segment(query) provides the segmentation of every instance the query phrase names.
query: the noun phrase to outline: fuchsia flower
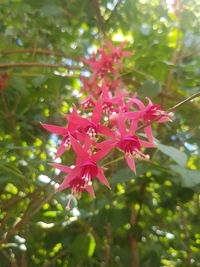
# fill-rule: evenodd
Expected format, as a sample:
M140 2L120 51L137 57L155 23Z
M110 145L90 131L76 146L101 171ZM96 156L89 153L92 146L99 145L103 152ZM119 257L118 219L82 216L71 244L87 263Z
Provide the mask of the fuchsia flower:
M112 94L109 90L109 85L105 79L103 79L102 88L103 107L103 111L107 114L112 114L114 112L118 112L118 108L114 107L117 105L118 106L122 106L123 104L123 98L128 94L126 93L121 93L121 92L118 88L117 92L117 96L115 97L114 98ZM117 82L119 82L118 80Z
M92 138L96 137L98 133L100 133L106 136L110 136L111 137L113 136L113 132L107 127L101 124L100 123L102 115L102 98L100 97L98 101L96 103L91 119L84 118L80 116L76 113L76 114L67 115L66 117L68 118L70 124L74 126L77 130L84 134L88 135L91 139Z
M154 147L153 141L152 130L149 122L153 121L160 122L170 121L171 113L165 112L159 105L153 104L149 98L148 103L146 107L138 98L136 93L132 98L127 98L127 93L122 91L119 87L121 80L111 81L115 74L119 74L119 71L122 66L122 58L131 55L131 52L123 52L125 42L116 48L108 41L106 43L106 49L100 48L98 54L92 54L89 60L83 59L83 62L90 66L92 75L89 80L82 76L83 87L80 91L87 96L80 102L80 106L84 111L84 115L87 115L88 109L93 109L92 115L90 119L79 115L75 106L73 109L73 113L64 116L68 119L68 127L61 127L53 125L41 124L47 131L63 136L62 140L57 152L56 157L60 157L69 146L71 145L77 157L74 168L54 163L49 164L67 174L62 183L58 188L57 192L68 188L72 189L66 209L69 209L72 196L80 197L82 192L86 191L93 197L95 197L94 190L92 186L93 179L97 179L108 187L110 186L104 174L104 168L96 164L113 149L116 148L124 153L125 160L132 171L136 174L135 159L140 159L148 160L150 157L142 152L142 148ZM142 126L149 142L140 139L136 134L139 122L142 122ZM107 123L110 128L102 124L103 122L103 112L107 114ZM105 138L109 136L109 139L98 143L99 138ZM135 104L138 109L134 111L129 110ZM108 77L110 73L114 74Z
M68 173L63 182L57 190L58 192L67 188L71 188L72 194L76 194L80 195L80 193L84 191L89 191L90 195L94 197L94 192L92 186L92 179L96 178L106 185L106 186L110 188L109 184L104 174L104 168L97 165L97 162L103 158L111 149L110 147L105 148L100 150L93 155L90 148L91 144L91 141L88 137L83 148L71 135L70 138L73 149L77 156L76 164L74 168L71 168L67 166L52 163L50 165L60 170L65 173Z
M126 127L126 125L123 116L124 115L120 112L118 119L118 129L115 133L115 137L112 139L104 141L100 143L95 147L100 148L107 146L105 147L119 148L124 151L126 161L128 165L133 171L135 174L136 172L135 163L134 158L141 159L149 159L149 156L141 152L141 148L144 147L155 147L155 144L144 141L139 139L138 136L134 135L136 128L134 123L131 123L130 129L127 132Z
M62 135L63 137L60 145L58 149L56 154L55 159L61 156L65 151L65 150L69 148L70 146L71 145L69 135L71 131L71 135L72 134L74 133L74 129L69 127L68 128L60 127L58 126L45 124L41 123L42 127L49 131L49 132L54 133L58 135Z
M56 154L55 159L61 156L70 146L71 145L69 135L70 134L74 136L76 136L75 129L72 124L69 123L67 128L58 126L41 123L42 127L46 129L48 131L52 133L54 133L58 135L62 135L63 137L60 145L58 149ZM72 114L74 115L76 114L76 110L74 107Z
M124 42L119 46L116 48L108 41L106 41L106 44L108 48L112 53L112 57L115 63L119 65L121 69L122 65L121 62L121 58L124 57L129 56L133 54L134 53L129 51L123 52L122 51L122 50L124 47L126 43L127 42Z
M89 109L94 107L95 105L95 104L91 97L89 96L86 97L80 101L80 107L83 109Z
M136 96L132 98L129 98L129 100L138 106L140 110L138 111L133 111L124 113L124 117L131 120L135 121L136 126L137 124L140 120L145 124L149 122L154 121L159 123L162 122L171 121L170 117L174 115L172 113L168 113L164 111L163 110L159 105L153 104L151 100L148 97L148 104L145 108L145 106L138 98L137 100ZM149 125L144 128L144 131L146 135L150 142L153 142L153 138L151 126Z
M86 184L84 179L81 178L81 176L76 176L72 179L70 180L66 177L70 176L70 175L74 169L67 166L54 163L52 163L48 164L62 171L63 172L68 174L68 176L66 176L63 183L58 187L56 191L61 191L65 189L70 188L71 190L71 194L69 198L68 203L66 208L69 209L70 209L70 203L73 195L77 197L78 198L80 198L82 192L87 191L94 199L95 195L94 190L92 186L93 185L88 185ZM64 186L63 184L64 182Z
M121 58L132 54L132 52L122 52L123 46L124 48L125 43L122 43L119 47L115 48L111 43L107 41L106 43L108 48L111 52L110 54L106 53L105 49L101 48L97 51L100 53L100 58L96 58L96 61L93 55L90 60L83 59L82 61L87 64L91 67L94 73L93 75L93 79L94 79L98 78L96 77L103 78L105 77L107 73L111 72L115 74L119 74L115 67L121 68L122 67Z
M83 76L82 75L81 79L84 86L80 91L80 92L84 93L88 93L89 91L89 94L93 96L95 98L99 97L99 96L101 93L101 88L98 84L98 81L97 80L93 80L89 81Z

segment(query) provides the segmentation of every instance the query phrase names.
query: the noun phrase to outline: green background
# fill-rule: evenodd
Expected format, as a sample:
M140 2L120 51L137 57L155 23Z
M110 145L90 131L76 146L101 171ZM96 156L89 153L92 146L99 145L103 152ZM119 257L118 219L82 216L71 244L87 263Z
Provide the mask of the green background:
M30 267L35 266L90 266L175 267L200 266L200 222L199 218L200 198L200 159L199 155L200 133L200 98L185 104L175 111L175 115L172 122L154 126L154 135L160 142L158 148L147 151L153 159L149 162L137 162L137 174L135 175L129 170L123 160L107 166L106 175L111 185L111 191L99 183L95 183L96 199L92 199L88 194L84 194L80 200L73 200L74 208L70 211L65 210L69 191L54 193L54 185L63 181L63 174L58 174L47 164L53 161L53 154L57 146L58 140L42 128L39 122L63 126L67 124L63 117L63 113L67 113L72 104L78 102L77 94L81 87L80 74L88 74L87 69L79 59L88 56L91 52L104 44L104 40L109 40L116 46L126 39L126 50L135 52L132 56L125 58L121 77L130 94L138 93L144 101L146 96L151 97L154 102L167 109L200 90L200 2L196 0L176 0L171 8L164 0L121 0L115 1L91 0L0 0L0 73L7 73L9 77L8 87L0 89L0 244L0 266ZM66 152L62 157L62 163L69 165L73 163L74 158L71 153ZM102 165L121 156L115 152L102 161Z

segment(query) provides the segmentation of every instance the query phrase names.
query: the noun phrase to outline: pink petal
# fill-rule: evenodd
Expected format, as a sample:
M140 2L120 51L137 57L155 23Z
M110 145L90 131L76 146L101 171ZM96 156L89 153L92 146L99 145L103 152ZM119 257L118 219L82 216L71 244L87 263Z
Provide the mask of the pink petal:
M101 143L96 144L96 148L101 149L106 147L110 145L113 145L114 147L113 143L115 143L115 140L104 140L106 141L102 141Z
M67 176L66 176L63 182L56 190L56 192L57 192L61 191L70 187L69 182L67 180Z
M130 101L136 104L139 108L141 110L145 108L145 106L139 99L133 98L129 98Z
M106 136L113 137L114 137L114 134L112 130L105 126L100 124L98 128L98 132Z
M106 45L111 52L115 52L115 47L110 43L112 42L110 42L107 40L105 41Z
M170 118L165 116L166 117L163 117L158 120L155 121L160 123L161 122L172 121Z
M103 100L109 100L110 98L108 91L108 90L105 79L103 81L102 88L103 96Z
M126 135L126 127L124 119L122 114L120 111L118 121L118 128L122 138L123 137Z
M72 135L70 135L71 144L74 150L78 157L82 157L80 158L87 160L89 156L86 150L77 142L75 138L72 137Z
M152 130L151 126L146 126L144 129L144 131L147 137L151 143L153 143L153 139Z
M50 163L48 164L55 168L61 170L63 172L68 173L73 170L71 169L73 168L71 168L67 166L54 163Z
M98 101L96 103L92 116L92 121L97 124L100 122L102 115L102 98L100 97Z
M64 189L69 187L69 183L80 174L80 170L81 170L79 166L76 167L69 172L69 173L65 178L61 185L60 185L56 191L59 191L64 190Z
M105 176L101 167L99 167L98 170L97 178L109 188L110 188L110 186Z
M99 161L101 159L108 154L113 147L114 146L109 146L105 148L100 150L91 156L91 160L93 160L95 162Z
M131 123L130 128L127 134L129 135L133 135L137 129L138 121L139 120L133 120Z
M130 169L136 174L136 170L134 158L130 158L127 156L125 156L126 161Z
M124 113L124 117L128 119L130 119L139 120L141 117L142 119L142 117L144 113L140 111L135 111L131 112L128 112Z
M94 198L95 198L95 195L94 190L92 186L88 186L85 188L87 192L89 192L90 195Z
M40 123L42 126L44 128L50 132L60 135L65 135L67 133L67 129L66 128L53 125L51 125Z
M135 53L131 52L127 51L128 52L122 52L122 57L130 56L131 55Z
M62 141L59 147L55 156L55 159L59 158L66 150L68 148L64 145L64 141L63 143Z
M67 120L69 117L70 116L74 116L78 115L77 109L75 105L73 105L73 109L71 113L72 114L64 114L64 116Z
M154 105L153 104L150 98L146 97L147 101L148 99L148 103L147 107Z
M141 140L139 140L141 146L144 147L156 147L157 145L153 143L151 143Z
M87 135L85 135L84 146L84 150L87 151L89 150L93 142L89 136Z
M72 126L76 128L78 127L82 127L87 125L90 121L89 119L81 117L82 116L76 115L69 115L68 118L69 122L71 125Z

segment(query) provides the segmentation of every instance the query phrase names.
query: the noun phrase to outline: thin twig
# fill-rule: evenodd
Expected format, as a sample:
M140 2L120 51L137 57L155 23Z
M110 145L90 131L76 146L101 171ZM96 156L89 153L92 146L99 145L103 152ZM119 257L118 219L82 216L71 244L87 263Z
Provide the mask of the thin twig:
M40 49L35 49L29 48L31 49L22 49L8 50L0 51L0 54L4 55L9 54L25 53L38 54L53 55L58 57L62 57L74 60L79 61L78 58L75 58L71 56L67 55L66 54L61 52L48 50Z
M199 92L195 94L194 94L186 99L177 104L171 108L168 109L167 112L171 112L175 110L184 104L190 101L195 98L200 96L200 92Z
M4 68L21 67L43 67L60 68L66 68L72 70L80 70L87 69L84 67L74 66L59 64L44 63L30 62L19 62L17 63L6 63L0 64L0 68Z
M184 100L172 107L167 110L166 113L169 113L175 110L184 104L190 101L195 98L200 96L200 92L199 92L195 94L194 94L186 99ZM154 121L150 121L144 124L139 127L138 127L136 131L140 131L139 130L143 129L148 126L152 124L150 123L157 121L161 118L163 117L162 113L161 115L157 117Z

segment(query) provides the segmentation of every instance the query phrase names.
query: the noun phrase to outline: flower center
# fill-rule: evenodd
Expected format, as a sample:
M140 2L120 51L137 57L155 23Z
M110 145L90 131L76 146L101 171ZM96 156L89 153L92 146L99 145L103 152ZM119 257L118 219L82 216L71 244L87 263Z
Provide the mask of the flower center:
M107 114L109 114L113 112L114 108L112 103L108 102L104 102L102 107L104 112Z
M93 107L94 105L94 103L91 98L87 97L86 98L82 100L80 104L83 109L88 109Z
M97 125L95 123L91 122L84 130L84 132L88 135L89 135L90 138L95 138L97 134Z
M64 138L64 146L67 148L71 145L70 138L68 134L66 134Z
M147 155L143 154L140 150L141 148L141 144L140 146L139 140L137 136L127 136L120 141L119 146L122 150L124 150L126 156L130 157L131 158L136 157L134 158L141 159L149 159L149 155Z
M96 176L98 172L98 168L96 163L92 161L87 161L83 163L82 166L81 176L87 186L91 186L92 184L91 179L95 177Z

